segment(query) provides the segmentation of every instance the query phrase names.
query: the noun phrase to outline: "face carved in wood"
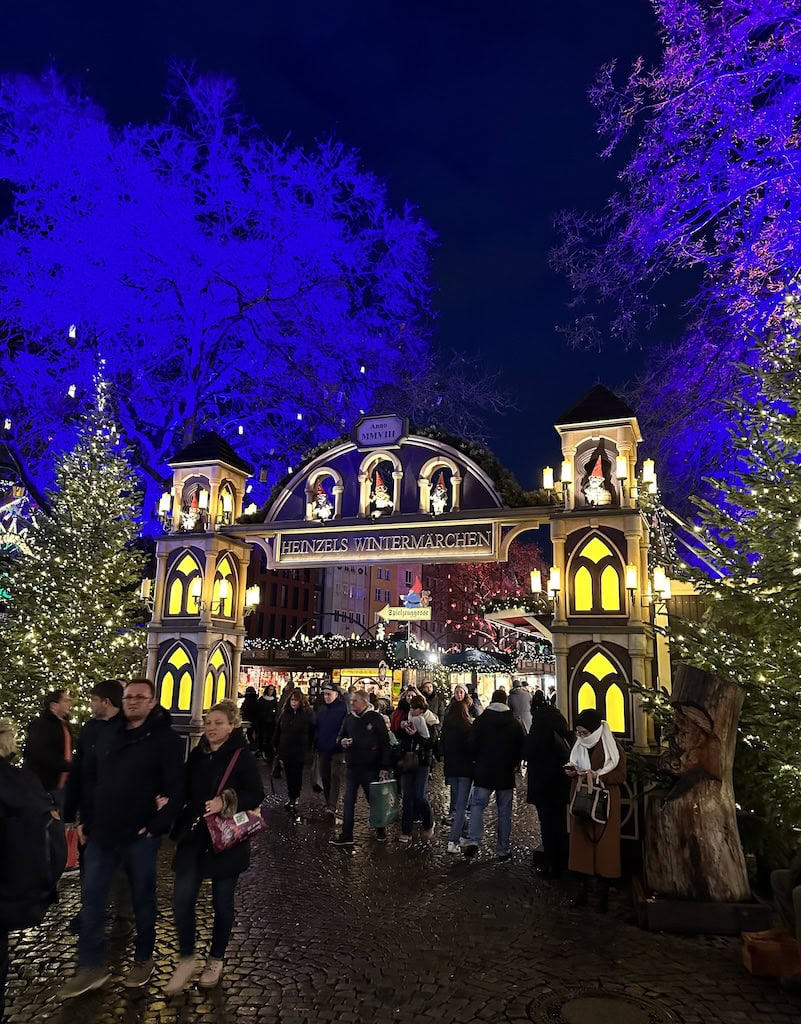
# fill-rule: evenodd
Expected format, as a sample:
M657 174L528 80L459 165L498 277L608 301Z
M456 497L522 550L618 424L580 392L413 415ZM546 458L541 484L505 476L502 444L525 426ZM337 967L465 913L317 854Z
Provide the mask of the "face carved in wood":
M675 719L667 734L668 750L659 759L659 767L677 778L667 798L674 799L690 790L703 780L722 780L721 749L711 716L703 707L690 703L674 703Z

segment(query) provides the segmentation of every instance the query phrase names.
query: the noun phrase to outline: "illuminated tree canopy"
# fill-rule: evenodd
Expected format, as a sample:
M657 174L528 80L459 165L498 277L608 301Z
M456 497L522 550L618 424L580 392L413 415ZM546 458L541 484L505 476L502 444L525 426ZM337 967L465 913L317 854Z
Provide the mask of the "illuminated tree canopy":
M149 487L147 509L166 474L165 459L205 429L216 429L262 470L265 483L284 473L298 452L341 431L380 398L401 404L431 398L433 363L426 332L429 316L428 267L432 233L411 208L391 210L383 183L359 167L358 155L334 141L323 142L312 152L271 142L234 110L231 82L181 75L164 122L113 128L95 104L50 75L37 82L21 75L0 80L0 178L10 190L11 209L0 228L0 411L13 419L17 437L39 478L48 479L54 451L68 449L74 434L74 404L91 392L92 375L102 357L122 432Z
M793 0L723 0L712 5L701 0L653 0L663 41L662 63L650 70L639 60L621 84L614 63L603 68L591 97L599 113L599 131L605 140L604 155L628 152L619 189L601 216L567 213L559 216L560 241L553 258L574 287L578 315L568 331L575 344L599 344L610 322L612 343L640 344L677 289L694 297L686 304L685 335L657 353L641 386L638 404L648 437L660 440L674 477L696 483L718 457L728 435L722 408L712 417L714 400L745 384L734 367L750 347L749 335L772 325L787 287L798 277L801 244L801 10Z

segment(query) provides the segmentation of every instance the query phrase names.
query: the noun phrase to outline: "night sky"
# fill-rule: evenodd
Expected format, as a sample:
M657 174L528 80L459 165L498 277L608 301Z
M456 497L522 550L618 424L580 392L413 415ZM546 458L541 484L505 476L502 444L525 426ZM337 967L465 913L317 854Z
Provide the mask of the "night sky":
M554 327L567 318L568 286L547 267L554 211L566 207L598 209L615 186L616 165L598 159L593 112L585 95L599 65L617 56L625 68L636 55L657 56L654 14L647 0L574 0L571 4L512 0L491 4L469 0L352 0L301 2L276 0L145 0L129 5L71 0L23 0L0 11L0 70L38 73L49 64L81 82L117 123L161 118L167 62L173 57L194 60L199 71L223 73L238 80L243 110L262 124L269 136L305 144L332 135L361 151L365 167L385 179L395 202L411 201L439 235L433 270L436 342L448 348L480 353L488 367L499 370L517 408L487 426L490 444L527 487L539 485L539 467L558 455L553 419L599 379L612 387L623 384L640 367L644 352L569 352Z

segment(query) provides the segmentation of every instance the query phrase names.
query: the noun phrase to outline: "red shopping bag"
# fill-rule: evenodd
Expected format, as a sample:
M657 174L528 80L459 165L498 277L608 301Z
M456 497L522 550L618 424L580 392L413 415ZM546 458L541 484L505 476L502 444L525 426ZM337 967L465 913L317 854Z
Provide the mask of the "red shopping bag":
M73 827L66 828L66 836L67 858L65 867L65 871L73 870L78 868L79 846L77 828Z

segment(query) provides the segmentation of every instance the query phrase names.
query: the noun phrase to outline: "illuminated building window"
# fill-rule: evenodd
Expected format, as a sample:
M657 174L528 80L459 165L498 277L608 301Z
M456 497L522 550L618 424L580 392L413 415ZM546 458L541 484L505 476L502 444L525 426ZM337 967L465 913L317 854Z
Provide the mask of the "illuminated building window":
M228 554L218 561L215 576L212 598L212 609L214 613L224 617L233 617L233 604L236 579Z
M209 658L208 669L204 683L203 711L207 710L214 704L225 698L229 675L226 654L222 645L218 645L214 650Z
M628 706L623 689L620 684L621 672L608 656L600 650L595 650L575 676L573 685L578 687L575 709L576 714L588 708L597 709L605 719L614 733L624 734L628 733Z
M177 645L163 665L158 682L159 701L162 706L169 710L189 711L191 707L192 685L193 680L192 667L192 660L183 645Z
M199 562L187 551L177 562L170 571L167 584L167 603L166 615L172 616L196 614L198 608L192 606L191 591L193 582L200 579L202 574Z
M620 614L623 607L622 582L622 566L619 556L599 535L593 534L578 550L571 560L569 574L569 593L570 613L575 614L599 615L606 614Z
M586 682L580 688L578 696L578 709L579 713L584 710L588 709L595 709L597 705L597 699L595 691L590 683Z

